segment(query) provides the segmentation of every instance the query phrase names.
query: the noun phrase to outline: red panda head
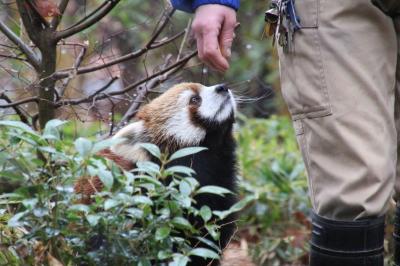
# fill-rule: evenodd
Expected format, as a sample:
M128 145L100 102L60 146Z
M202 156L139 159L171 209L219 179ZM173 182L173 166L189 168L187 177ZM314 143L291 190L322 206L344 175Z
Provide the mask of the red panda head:
M114 138L124 138L125 141L115 146L111 147L111 151L120 156L133 162L149 159L147 153L141 149L139 143L150 142L163 147L176 149L188 146L197 146L203 141L208 131L213 130L218 130L219 127L227 123L233 123L234 116L236 111L236 104L232 93L225 85L217 85L208 87L198 83L182 83L172 87L146 105L141 108L136 116L136 121L124 127L115 134Z

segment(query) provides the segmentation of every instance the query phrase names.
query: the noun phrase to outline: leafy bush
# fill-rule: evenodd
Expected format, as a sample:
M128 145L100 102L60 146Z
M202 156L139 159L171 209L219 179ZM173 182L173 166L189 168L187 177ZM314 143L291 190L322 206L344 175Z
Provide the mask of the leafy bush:
M9 192L0 195L0 265L32 265L36 264L67 265L186 265L192 255L218 259L220 248L204 237L203 229L215 239L219 239L217 221L242 207L243 202L233 206L230 211L220 212L212 212L206 205L198 209L194 207L194 196L201 193L231 193L225 189L217 187L199 187L198 183L192 176L194 170L181 166L166 168L166 164L171 160L200 151L203 148L188 148L178 151L169 157L161 153L155 145L143 144L144 148L159 159L161 163L145 162L138 163L138 168L131 172L123 171L113 163L95 155L99 151L110 146L119 140L105 140L95 143L88 139L80 138L74 141L63 139L62 128L65 122L58 120L51 120L40 135L22 123L11 121L0 121L0 177L4 185L3 189ZM74 185L77 179L86 178L98 176L104 185L104 189L95 192L89 205L82 204L82 196L74 192ZM196 228L187 220L188 215L199 217L204 220L204 228ZM186 239L196 239L202 243L202 248L191 247ZM162 182L166 177L173 178L170 183Z
M307 253L307 240L309 233L309 224L306 217L310 206L307 193L307 183L304 167L294 134L290 119L286 117L275 117L268 119L248 119L241 117L241 122L237 132L238 150L237 154L242 176L241 189L241 195L255 195L257 199L251 207L242 212L240 224L241 234L253 243L252 250L254 258L258 265L280 265L298 261Z

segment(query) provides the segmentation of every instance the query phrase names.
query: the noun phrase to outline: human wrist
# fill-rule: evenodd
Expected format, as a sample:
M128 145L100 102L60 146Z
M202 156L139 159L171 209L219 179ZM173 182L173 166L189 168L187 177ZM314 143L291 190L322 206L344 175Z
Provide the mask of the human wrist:
M192 3L192 9L195 10L200 6L205 5L212 4L216 4L226 6L231 8L235 10L236 11L238 10L240 5L240 1L238 0L194 0Z

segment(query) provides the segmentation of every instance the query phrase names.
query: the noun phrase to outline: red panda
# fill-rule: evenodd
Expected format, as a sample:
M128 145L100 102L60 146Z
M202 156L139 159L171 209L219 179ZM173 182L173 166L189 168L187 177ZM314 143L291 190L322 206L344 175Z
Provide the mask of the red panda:
M184 157L172 162L171 165L181 165L191 167L196 173L195 177L201 186L210 185L223 187L235 192L236 188L235 167L236 163L235 154L235 144L232 132L236 109L236 104L232 93L225 85L206 86L196 83L182 83L174 86L161 95L142 107L135 117L135 121L121 129L115 134L114 138L124 138L123 142L113 146L108 150L102 152L103 156L115 161L122 168L126 169L133 168L136 162L155 159L141 147L140 143L149 142L158 145L161 149L171 154L175 151L184 147L195 146L205 147L208 149L196 154ZM203 194L195 198L198 209L205 204L213 210L228 210L236 201L236 197L232 195L221 196L212 194ZM221 222L219 246L223 249L228 243L234 232L234 217L230 216ZM217 261L212 262L198 257L192 257L190 265L196 266L209 265L219 265ZM203 221L190 221L200 225Z

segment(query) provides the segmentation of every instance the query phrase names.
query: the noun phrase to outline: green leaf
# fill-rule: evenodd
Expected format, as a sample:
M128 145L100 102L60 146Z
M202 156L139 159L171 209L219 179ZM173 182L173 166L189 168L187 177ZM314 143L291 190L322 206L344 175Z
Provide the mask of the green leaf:
M214 224L209 224L205 225L205 227L206 228L208 232L214 240L219 240L220 237L219 226Z
M101 216L99 215L87 215L86 218L90 225L92 226L96 226L101 218Z
M95 143L92 150L92 154L93 152L94 154L100 151L110 147L121 143L125 141L127 139L123 138L107 138L109 139L102 140L98 142Z
M194 178L190 177L186 177L184 180L189 183L190 183L192 188L194 189L199 186L199 182Z
M155 236L156 240L158 240L159 241L164 239L169 236L171 229L168 227L166 226L162 226L164 227L157 228Z
M173 217L172 224L174 225L178 228L187 229L192 229L193 227L189 222L188 220L182 217L175 217L174 219Z
M4 152L0 152L0 165L1 165L5 164L8 158L8 154L7 154Z
M127 208L129 209L125 209L125 212L131 215L131 217L139 219L143 218L143 216L144 212L140 209L136 208Z
M114 179L110 171L102 169L101 168L98 172L98 175L101 181L107 189L111 189L113 185Z
M177 198L178 201L181 207L186 208L186 209L190 207L192 202L192 198L187 196L181 195L180 194Z
M31 198L29 199L25 199L22 201L22 205L23 204L25 208L32 210L34 207L35 209L36 204L38 203L38 199L36 198Z
M165 170L167 174L168 175L172 175L177 173L184 174L187 176L191 176L196 173L195 172L194 170L188 167L184 166L174 166L170 167Z
M225 194L233 194L233 192L225 188L217 186L202 186L204 187L200 187L196 192L196 194L206 193L219 195L223 196Z
M159 147L151 143L141 143L140 146L145 149L151 154L155 157L159 159L160 159L161 155L161 151L160 151Z
M229 210L229 211L233 213L241 210L248 205L248 204L256 199L256 197L252 195L248 195L250 196L247 196L232 206Z
M157 258L160 260L165 260L171 257L172 255L173 254L169 251L165 250L160 250L157 254Z
M39 147L39 150L43 152L50 153L48 154L53 154L57 153L57 150L55 148L48 146L46 147Z
M113 199L107 199L104 203L104 209L107 210L108 210L121 204L122 203L118 201Z
M180 181L179 186L180 193L184 196L189 196L192 192L192 188L190 183L189 183L184 179Z
M152 266L150 261L146 258L141 258L139 262L138 266Z
M25 212L20 212L15 214L12 218L11 217L9 221L8 219L8 226L11 227L16 227L21 225L20 219L26 214L27 214L27 211L23 211Z
M12 171L0 171L0 176L1 178L5 178L9 179L6 181L14 181L25 180L25 178L21 173Z
M152 177L145 175L138 175L134 177L138 180L144 181L148 183L151 183L158 186L163 186L163 184L159 181L153 177Z
M49 214L49 210L46 208L37 208L33 209L33 212L34 216L38 217L39 218L43 217Z
M185 256L181 254L174 254L173 261L168 264L168 266L186 266L189 261L190 260L188 256Z
M67 123L69 121L63 121L58 119L55 119L48 121L45 126L43 133L42 138L47 139L52 139L59 140L60 138L60 133L58 127L59 127Z
M132 197L132 201L137 204L143 204L152 206L153 205L153 201L148 197L139 195L138 196L134 196Z
M148 161L140 161L136 163L137 167L134 171L145 172L151 174L158 174L160 171L160 166L152 162Z
M68 209L70 210L82 212L87 213L85 214L89 213L90 209L89 206L82 204L77 204L70 206Z
M172 154L168 161L171 161L180 158L190 155L198 153L202 151L207 150L207 148L203 147L187 147L189 148L184 148L179 150Z
M219 259L219 255L215 252L209 249L203 248L195 248L189 252L189 255L202 257L205 258L215 259Z
M87 156L91 153L93 146L92 142L90 140L83 138L78 138L74 143L76 149L82 157L86 157Z
M241 200L232 206L231 207L229 210L221 211L213 211L213 213L221 219L223 219L232 214L241 210L245 207L251 202L255 200L257 198L253 195L250 195Z
M210 220L212 216L212 212L210 208L207 206L202 206L200 210L200 215L203 219L205 223L206 222Z
M39 136L34 130L24 123L23 123L19 121L0 121L0 126L14 127L23 130L25 132L29 133L36 136Z
M204 237L196 237L196 239L203 243L212 248L220 253L221 251L220 247L215 244L216 243Z

